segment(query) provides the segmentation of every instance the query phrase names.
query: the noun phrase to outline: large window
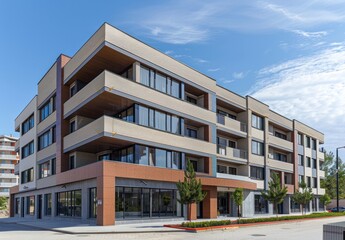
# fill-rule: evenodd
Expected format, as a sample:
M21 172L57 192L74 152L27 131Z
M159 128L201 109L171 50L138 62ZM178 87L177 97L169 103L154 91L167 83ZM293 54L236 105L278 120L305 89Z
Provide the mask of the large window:
M116 187L115 206L115 213L117 219L122 218L135 218L156 217L160 217L177 216L177 211L176 190L164 189L135 188L129 187Z
M250 169L250 177L254 179L263 180L264 180L265 175L264 173L264 169L263 167L259 167L251 166Z
M287 135L280 132L275 131L274 133L274 137L275 136L282 139L287 140Z
M309 148L311 147L311 138L308 136L306 136L306 147Z
M317 139L312 139L312 150L316 150L316 144L317 146L316 140Z
M40 179L43 178L47 177L51 175L52 175L51 172L51 166L50 161L47 161L47 162L40 164L39 165L39 177Z
M54 96L48 100L39 110L40 121L42 121L48 117L49 115L55 111L55 96Z
M312 167L313 169L317 169L317 160L313 158L312 161Z
M183 153L172 151L140 145L135 145L115 152L115 160L123 162L154 166L166 168L179 169L184 169L185 161L185 156Z
M304 166L304 156L302 155L298 155L298 165L300 166Z
M31 116L22 123L22 135L23 135L27 132L34 127L34 114L31 115Z
M313 183L312 187L315 188L319 187L318 186L317 182L317 178L315 177L311 178L313 179Z
M97 216L97 188L90 188L89 191L89 218L96 218Z
M66 216L77 217L81 217L82 205L82 201L81 190L75 190L73 191L69 191L57 193L57 216Z
M23 159L34 153L34 141L32 141L23 147L22 148L21 152L22 158Z
M31 168L26 170L22 172L21 173L21 182L22 184L26 183L31 182L34 180L34 170L35 169Z
M197 130L189 128L186 128L186 136L197 139Z
M27 207L26 209L26 213L27 215L31 215L33 216L35 212L35 196L30 196L26 197L27 204L26 207Z
M310 167L309 168L311 167L311 158L310 157L306 157L306 167Z
M264 120L263 118L258 116L254 114L252 114L252 127L262 130L264 129Z
M307 181L307 187L309 188L313 187L311 185L311 177L306 177Z
M252 154L263 156L264 156L264 144L260 142L253 140L252 141Z
M52 195L50 192L49 194L45 194L44 197L44 215L49 216L51 216L52 212Z
M39 151L49 146L53 143L55 142L55 133L56 129L55 126L53 127L38 137L38 151Z
M184 88L184 84L171 78L166 76L151 69L146 68L141 66L140 75L140 83L149 87L177 98L183 99Z
M299 133L298 134L298 143L299 145L303 145L303 135Z
M260 195L255 195L254 199L255 201L255 214L267 214L268 212L268 202Z
M286 162L287 162L287 155L280 153L275 152L273 155L274 159L279 161Z

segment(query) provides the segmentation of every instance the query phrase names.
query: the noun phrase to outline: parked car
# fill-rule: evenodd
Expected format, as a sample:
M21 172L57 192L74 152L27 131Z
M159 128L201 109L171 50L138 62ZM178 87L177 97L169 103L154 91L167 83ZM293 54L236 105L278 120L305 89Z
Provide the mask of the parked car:
M329 212L338 212L337 209L337 207L336 207L329 209ZM339 212L345 212L345 207L339 207Z

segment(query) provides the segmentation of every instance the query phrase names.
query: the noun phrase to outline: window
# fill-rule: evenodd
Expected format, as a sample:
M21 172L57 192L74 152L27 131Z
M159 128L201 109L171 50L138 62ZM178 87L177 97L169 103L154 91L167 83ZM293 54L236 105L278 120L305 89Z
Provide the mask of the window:
M323 167L323 161L319 161L319 168L320 170L324 170Z
M51 174L54 175L56 174L56 159L54 158L52 159L51 160Z
M313 158L312 161L312 167L313 169L317 169L317 160Z
M302 155L298 155L298 165L300 166L304 166L304 156Z
M263 118L256 115L252 114L252 127L253 127L257 129L263 130L264 128L264 122Z
M311 166L311 158L310 157L306 157L306 166L310 168Z
M316 144L317 146L316 142L316 139L312 139L312 150L316 150Z
M49 146L55 142L55 133L56 129L55 126L53 127L38 137L38 151L39 151Z
M230 167L228 168L229 172L228 173L232 175L237 175L237 169L233 167Z
M303 135L299 133L298 134L298 143L299 145L303 145Z
M227 167L222 165L217 165L217 172L219 173L223 173L227 174Z
M111 154L109 153L105 154L103 154L98 156L98 161L109 160L111 160Z
M48 100L39 110L40 122L47 118L51 113L55 111L55 96L54 96Z
M40 164L39 165L39 177L40 179L43 178L47 177L51 175L50 165L50 161L47 161L47 162Z
M34 141L32 141L23 147L22 146L21 156L22 154L22 159L23 159L34 153Z
M44 215L47 216L51 216L52 214L52 194L48 193L50 194L45 194L44 197Z
M33 216L35 212L35 196L28 196L27 198L26 196L27 202L26 214L29 215Z
M186 136L197 139L197 130L189 128L187 128L186 131Z
M131 67L125 70L121 75L121 76L126 78L130 80L133 80L133 70L132 65Z
M26 183L31 182L34 180L34 170L35 169L31 168L26 170L22 172L21 173L21 182L22 184Z
M311 177L307 177L307 187L309 187L310 189L311 185Z
M252 154L263 156L264 156L264 144L260 142L258 142L254 140L252 140Z
M317 182L317 178L315 177L313 177L313 188L317 188L318 186Z
M255 195L254 199L255 201L254 200L255 210L255 214L266 214L268 209L268 202L265 200L264 199L261 195Z
M70 88L70 97L73 97L77 92L77 88L76 84L72 84Z
M73 155L69 156L69 169L74 169L76 166L75 161L75 157L76 156Z
M217 110L218 115L219 115L231 118L232 119L236 120L237 117L234 115L221 110Z
M273 158L276 160L284 162L287 162L287 155L280 153L275 152L273 155Z
M167 152L164 150L160 149L156 149L155 153L156 159L156 166L158 167L162 167L166 168L167 164L166 162L167 160Z
M304 182L304 176L302 175L298 175L298 180L299 184L303 182Z
M287 135L276 131L274 132L274 136L275 136L282 139L287 140Z
M19 198L15 198L15 214L20 214L20 198L18 197Z
M195 105L197 105L197 98L191 96L187 96L186 99L186 101Z
M228 146L231 148L236 148L236 142L229 140L228 142Z
M27 132L34 127L34 114L31 115L31 116L22 123L22 135L23 135Z
M250 177L256 179L260 180L264 180L264 169L263 167L259 167L251 166L250 169Z
M89 191L89 218L96 218L97 216L97 188L90 188Z
M310 137L306 136L306 147L309 148L311 147L311 144L310 139L311 141Z
M195 160L191 160L190 158L190 163L191 163L195 172L198 172L198 162Z
M75 190L73 191L61 192L57 193L57 216L64 216L81 217L82 203L82 201L81 190Z
M71 123L70 121L70 133L74 133L72 132L76 131L76 122L74 119Z

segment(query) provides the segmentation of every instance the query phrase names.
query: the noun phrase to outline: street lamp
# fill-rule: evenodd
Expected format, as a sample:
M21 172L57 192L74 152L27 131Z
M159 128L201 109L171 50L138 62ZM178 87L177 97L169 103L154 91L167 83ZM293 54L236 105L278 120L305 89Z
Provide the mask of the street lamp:
M339 212L339 164L338 153L338 149L340 149L345 148L345 146L340 147L336 148L336 189L337 205L337 212Z

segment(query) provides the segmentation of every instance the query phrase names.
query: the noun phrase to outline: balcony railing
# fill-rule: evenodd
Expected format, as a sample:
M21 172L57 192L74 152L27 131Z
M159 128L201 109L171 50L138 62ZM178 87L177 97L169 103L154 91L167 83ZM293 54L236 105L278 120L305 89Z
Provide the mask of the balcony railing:
M217 147L217 152L218 154L230 157L245 159L247 159L247 151L239 149L232 148L219 145Z
M14 169L14 164L0 164L0 169Z
M224 125L227 127L232 128L235 130L247 133L247 127L246 123L241 122L231 118L225 116L221 114L217 114L217 123Z

